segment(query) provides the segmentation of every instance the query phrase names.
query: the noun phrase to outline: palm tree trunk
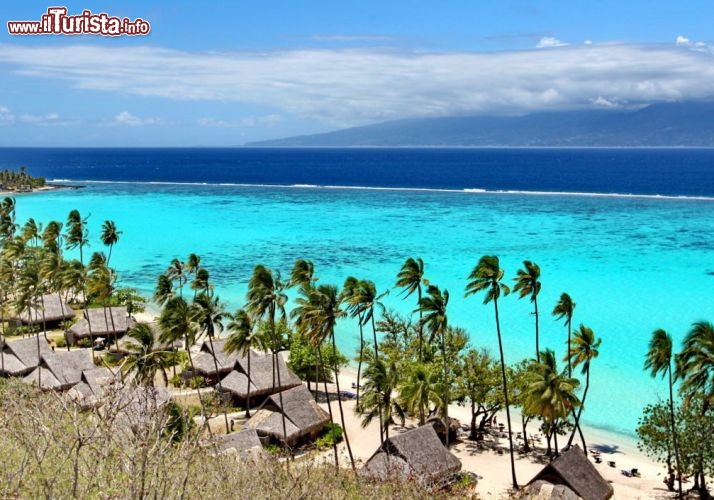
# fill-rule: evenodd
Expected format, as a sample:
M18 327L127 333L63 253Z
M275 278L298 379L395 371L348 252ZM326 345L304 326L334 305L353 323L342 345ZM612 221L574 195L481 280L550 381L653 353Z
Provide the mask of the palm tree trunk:
M554 456L557 458L559 455L559 450L557 436L558 435L557 428L557 422L554 421L553 426L554 449ZM552 462L552 457L551 460Z
M247 356L248 360L247 363L247 371L248 379L247 388L246 411L246 418L250 418L250 395L251 373L251 351L249 346L247 352Z
M334 331L331 332L331 336L333 351L333 359L335 359L335 363L333 367L336 387L338 404L345 442L353 471L356 472L356 469L347 431L344 418L344 413L342 405L339 381L339 373L336 361L337 357L337 351Z
M370 308L371 318L371 322L373 333L373 337L375 356L375 363L379 358L378 346L375 323L373 307ZM382 415L383 411L381 401L378 404L379 428L380 434L380 445L384 442L383 434L384 432L382 419Z
M328 392L326 378L322 380L323 382L324 391L327 402L328 410L329 415L331 424L335 422L334 421L330 398ZM320 346L321 343L316 346L318 357L318 362L319 370L322 371L323 364L323 360L321 351ZM334 452L335 464L336 469L339 469L339 461L336 441L333 438L333 448Z
M512 484L514 489L518 489L518 485L516 476L512 433L510 412L508 396L507 382L503 349L498 309L497 303L497 299L494 299L494 304L499 348L504 396L507 419L508 432L510 455L512 478Z
M679 451L675 421L673 398L673 387L672 378L671 361L668 367L669 383L669 396L670 418L670 422L672 431L673 445L675 453L675 457L677 472L678 490L678 494L681 499L682 495L682 485L680 463Z
M220 395L219 402L223 396L224 395L220 378L218 366L214 348L213 339L213 335L209 333L208 336L212 355L214 363L214 367L216 371L217 383ZM230 433L229 423L227 417L227 410L224 405L224 418L226 430L226 434Z
M587 367L586 372L586 383L581 402L577 415L575 419L575 426L568 441L566 448L570 448L576 432L580 429L580 425L579 425L582 412L588 391L589 387L589 367ZM580 431L580 434L583 445L583 451L586 456L588 455L586 444L582 432Z
M40 295L40 299L42 311L42 319L43 333L45 340L45 341L49 342L47 336L46 320L45 311L44 299L44 295Z
M524 415L521 415L522 421L523 434L524 444L524 451L526 452L530 452L531 450L530 445L528 441L526 430L527 430L527 425L530 419L525 417Z
M446 346L446 336L449 328L444 328L441 335L442 341L442 352L444 376L444 414L445 436L445 445L448 450L449 445L450 421L448 416L449 396L449 391L448 368Z
M536 354L536 359L539 364L540 362L539 336L539 317L537 300L537 296L534 296L535 320L535 332Z
M200 390L199 384L197 384L196 389L201 409L201 414L204 425L208 428L209 435L213 436L210 426L206 417L205 407L203 399ZM191 353L190 348L186 349L191 367L192 377L195 373L195 368L192 357ZM185 342L188 347L188 336L185 337Z
M117 334L116 331L115 323L113 317L113 313L111 305L110 306L109 309L109 317L111 324L114 341L115 347L116 350L119 351ZM111 296L110 298L110 303L111 304ZM106 308L105 310L105 316L106 314Z
M38 328L36 335L37 348L38 364L37 368L38 372L38 386L40 389L42 388L41 383L41 362L40 339L40 333ZM37 323L38 317L37 311L35 308L35 318ZM29 312L28 315L29 317Z
M423 318L423 311L419 307L419 329L418 333L419 337L419 362L422 363L423 361L423 326L422 322ZM422 294L421 285L420 283L417 290L418 294L418 301L417 305L421 304Z
M363 358L364 343L363 332L363 316L361 312L358 315L358 320L360 335L360 346L358 364L357 380L356 397L356 408L358 412L360 408L360 397L361 375L361 369Z
M287 441L286 418L284 408L282 389L280 370L280 366L278 360L279 353L276 333L275 328L275 311L274 306L271 306L270 322L270 326L273 346L272 350L274 373L274 378L277 374L277 381L279 390L278 395L280 406L283 434L283 442L287 449L288 447ZM275 391L275 377L273 383L273 391ZM290 449L290 454L292 457L292 449Z
M568 351L567 355L568 361L568 377L572 379L572 365L570 353L571 351L571 316L569 315L566 323L567 333L567 337Z

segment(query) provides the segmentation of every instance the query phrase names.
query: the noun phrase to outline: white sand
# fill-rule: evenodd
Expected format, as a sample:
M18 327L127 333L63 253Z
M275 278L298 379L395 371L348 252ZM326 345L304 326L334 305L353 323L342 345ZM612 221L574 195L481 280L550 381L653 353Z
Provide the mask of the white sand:
M615 493L614 498L643 499L668 497L666 487L663 482L666 471L665 465L655 463L637 450L635 442L626 437L596 429L583 428L589 449L597 448L601 449L602 463L596 464L590 459L605 479L612 483ZM484 498L506 498L511 484L511 472L507 438L502 438L495 444L506 452L500 454L489 448L479 449L474 442L462 440L449 448L462 462L463 470L472 472L480 476L477 487L478 494ZM359 417L354 413L355 401L343 401L346 428L354 457L360 463L365 463L379 446L379 424L375 420L366 428L362 428ZM543 467L543 463L538 463L533 453L523 457L516 455L516 472L519 485L525 485ZM356 380L356 371L348 368L343 370L340 376L340 390L354 392L350 385ZM453 405L449 407L449 415L460 420L462 424L470 424L470 409ZM639 470L641 477L627 477L621 473L622 468L628 470L634 468ZM342 465L348 467L346 447L343 442L340 448ZM514 434L520 430L520 416L512 414ZM529 436L538 433L537 424L531 422L528 427ZM334 422L339 422L338 404L333 401ZM404 429L398 426L389 430L392 435ZM535 445L545 451L545 443L542 439ZM415 427L416 421L407 421L406 428ZM505 413L497 417L499 422L505 422ZM332 451L324 455L325 460L332 459ZM611 460L617 464L614 468L607 465ZM334 384L328 384L328 390L335 390ZM327 405L323 403L323 407L327 410ZM562 448L563 442L558 440Z

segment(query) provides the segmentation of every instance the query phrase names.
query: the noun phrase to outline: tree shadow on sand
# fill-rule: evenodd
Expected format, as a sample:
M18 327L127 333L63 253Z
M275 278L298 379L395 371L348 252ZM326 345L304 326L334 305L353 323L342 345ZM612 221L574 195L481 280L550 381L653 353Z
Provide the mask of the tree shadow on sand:
M619 445L597 444L589 446L590 450L595 450L601 453L611 454L622 453L619 449Z

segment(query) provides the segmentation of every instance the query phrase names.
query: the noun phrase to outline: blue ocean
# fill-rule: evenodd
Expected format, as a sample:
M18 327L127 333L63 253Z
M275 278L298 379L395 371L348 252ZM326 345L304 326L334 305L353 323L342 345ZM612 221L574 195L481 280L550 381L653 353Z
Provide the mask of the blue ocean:
M644 356L652 330L665 327L679 343L694 321L714 319L714 149L85 149L16 149L0 149L0 169L25 165L30 173L60 183L85 187L17 196L18 220L64 220L71 208L89 216L92 251L103 249L98 237L103 220L112 218L123 233L111 259L120 274L120 286L134 286L149 295L156 278L173 258L198 253L211 273L219 295L231 310L242 305L249 273L258 262L287 274L296 258L312 259L320 282L341 285L348 275L375 281L380 291L390 291L384 304L407 316L414 308L416 299L392 290L398 270L406 257L422 257L429 281L450 291L449 323L468 329L472 344L498 353L492 305L484 306L480 297L463 298L467 275L483 254L497 254L510 282L525 259L537 262L542 270L541 313L541 344L565 356L566 329L549 314L562 292L568 292L577 304L573 323L589 325L603 341L591 373L592 385L583 419L590 425L632 435L644 404L666 398L665 382L652 379L643 371ZM511 294L499 303L507 358L511 362L534 355L532 304ZM357 326L352 320L342 320L337 330L340 346L352 354L357 344Z

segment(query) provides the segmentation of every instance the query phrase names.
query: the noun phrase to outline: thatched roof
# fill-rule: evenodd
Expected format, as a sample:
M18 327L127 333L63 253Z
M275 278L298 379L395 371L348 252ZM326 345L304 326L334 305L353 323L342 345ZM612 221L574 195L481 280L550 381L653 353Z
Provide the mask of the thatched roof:
M223 338L222 339L214 338L212 342L216 353L216 357L219 365L225 367L230 366L232 369L241 356L237 353L228 353L224 351L227 339ZM201 351L203 352L212 353L211 347L211 343L209 340L205 340L201 346Z
M251 380L255 388L255 392L251 389L251 396L262 396L267 395L302 385L302 381L289 368L281 355L276 356L277 361L276 366L279 370L280 374L280 384L278 384L277 371L275 375L275 391L273 385L273 366L272 355L270 354L250 350L251 375ZM238 365L239 371L247 374L248 368L248 363L247 356L240 356L238 359Z
M234 367L235 362L230 363L230 360L223 359L224 362L228 362L230 364L224 365L221 361L220 356L214 361L213 355L208 352L202 351L193 356L193 366L196 371L201 374L207 376L223 375L229 373ZM218 367L218 371L216 371L216 363Z
M522 500L581 500L581 497L579 496L566 486L562 485L555 485L542 480L538 480L525 487L518 497Z
M115 381L119 380L119 376L113 374L109 368L103 367L97 367L82 371L81 381L68 390L67 395L72 399L84 407L90 407L100 402L107 392L110 384Z
M39 365L40 359L38 356L38 340L35 336L22 339L13 340L5 343L4 350L5 353L14 355L26 368L26 373ZM47 342L40 336L39 340L40 356L48 355L52 352Z
M2 361L0 364L0 375L13 376L20 376L28 373L33 369L27 367L13 354L3 351L2 357Z
M71 319L75 316L73 309L63 301L59 295L55 294L42 295L42 300L38 302L39 306L36 308L32 308L28 311L24 311L12 318L20 321L25 324L42 324L43 320L43 309L44 311L44 322L54 323ZM42 305L44 302L44 310Z
M256 429L260 435L268 435L278 440L282 441L284 437L283 433L280 400L282 394L283 412L286 417L287 445L291 445L301 437L317 433L323 429L330 421L330 417L315 401L307 388L302 385L270 396L262 406L246 424L248 428Z
M443 446L434 429L431 425L425 425L391 437L382 444L364 466L361 471L362 475L375 479L385 479L396 475L406 479L415 479L427 486L442 484L449 482L452 476L461 469L461 462Z
M242 458L246 458L252 455L256 456L263 455L264 451L257 432L255 429L246 429L239 432L235 432L228 434L218 435L214 437L213 442L220 453L237 453Z
M606 500L612 497L614 493L612 486L603 478L577 445L576 445L543 468L528 484L541 480L553 484L558 484L566 486L585 500Z
M248 380L247 375L234 370L221 380L221 386L224 391L228 392L241 399L247 399L248 395ZM250 388L250 393L251 397L256 394L256 390L255 386L251 381Z
M51 371L41 366L36 368L21 380L26 383L35 385L44 390L54 389L59 390L63 388L63 383L57 379Z
M276 394L271 395L265 402L263 407L278 412L280 411L280 401L282 395L283 411L285 414L296 426L304 435L321 429L330 422L329 414L322 409L316 402L310 392L304 385L301 385Z
M82 377L82 371L95 368L90 351L86 349L79 349L81 350L51 352L42 356L43 366L49 369L61 384L63 388L68 388L80 382Z
M245 425L245 429L252 429L256 431L259 436L269 436L278 441L283 441L284 436L283 431L281 413L271 411L266 409L261 409L255 412ZM285 420L287 437L285 441L289 446L295 443L302 435L299 428L288 419Z
M126 307L114 307L102 308L94 308L86 310L83 318L70 328L69 331L75 338L85 338L90 336L90 325L91 327L91 337L108 337L113 338L114 334L121 337L135 323L128 316Z

